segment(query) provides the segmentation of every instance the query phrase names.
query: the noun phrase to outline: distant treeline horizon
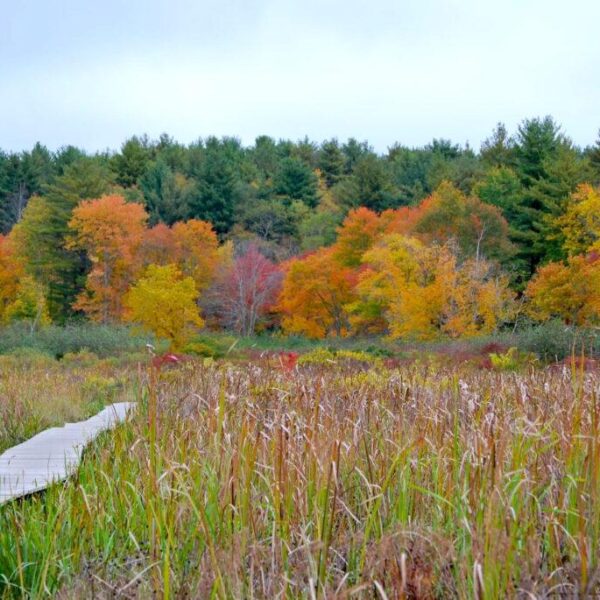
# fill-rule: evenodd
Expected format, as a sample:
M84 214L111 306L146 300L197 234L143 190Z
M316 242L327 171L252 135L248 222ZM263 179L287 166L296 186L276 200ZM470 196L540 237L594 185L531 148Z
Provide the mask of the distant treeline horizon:
M329 139L318 143L307 139L294 142L262 136L246 147L238 139L209 137L184 146L166 134L155 140L136 135L124 141L119 151L89 154L71 145L52 153L39 142L30 152L0 153L0 234L6 236L5 264L17 261L23 275L12 275L14 290L25 290L28 285L47 300L53 321L67 318L88 300L91 268L98 265L94 250L75 243L81 203L109 196L113 199L93 206L95 211L121 210L124 218L132 208L148 231L142 235L164 245L180 223L192 222L188 232L211 229L217 244L229 243L235 258L251 246L276 265L329 247L334 252L313 257L315 273L349 268L351 298L365 282L364 269L373 269L376 261L369 248L388 246L388 264L403 253L424 254L446 244L446 254L435 259L456 262L455 276L475 280L483 259L492 261L488 277L491 282L496 266L507 275L510 288L520 295L537 272L543 273L535 286L563 290L559 295L569 306L548 305L539 314L595 324L598 312L593 282L599 267L600 140L586 148L576 147L551 116L523 120L512 133L500 122L477 151L445 139L435 139L420 148L395 144L380 155L366 141ZM138 251L131 247L119 260L135 255L145 264L167 262L178 255L164 246L162 256L141 259ZM336 309L337 331L350 331L352 302L347 300L348 315ZM24 300L15 308L16 291L5 299L11 315L23 313ZM391 320L379 316L367 325L385 330ZM394 242L388 235L401 235L417 242ZM568 284L575 277L580 277L585 287ZM468 261L475 261L472 274L466 276ZM447 298L449 310L459 301ZM196 253L192 237L188 250ZM477 316L473 328L481 327ZM539 290L538 298L549 295Z

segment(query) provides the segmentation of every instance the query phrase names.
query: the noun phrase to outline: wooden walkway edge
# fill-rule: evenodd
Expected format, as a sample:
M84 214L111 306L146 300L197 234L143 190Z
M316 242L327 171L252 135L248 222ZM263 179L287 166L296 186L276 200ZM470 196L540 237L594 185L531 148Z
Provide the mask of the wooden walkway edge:
M94 416L87 420L45 430L26 441L9 449L0 455L0 504L44 489L53 483L66 479L75 472L80 462L84 448L88 444L102 432L125 420L129 411L133 409L136 403L122 402L108 406Z

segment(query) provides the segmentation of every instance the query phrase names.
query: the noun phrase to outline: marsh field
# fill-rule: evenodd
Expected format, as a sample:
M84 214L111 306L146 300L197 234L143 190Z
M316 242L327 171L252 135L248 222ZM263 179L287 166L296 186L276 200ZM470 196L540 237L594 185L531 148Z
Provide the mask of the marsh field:
M319 347L297 355L264 350L241 358L191 358L175 363L152 363L139 354L126 359L100 358L86 351L65 355L60 361L32 352L0 357L3 410L0 448L5 448L50 425L88 416L108 401L137 399L139 408L129 421L89 446L77 476L40 494L0 506L0 598L121 598L580 598L600 595L600 498L599 377L597 367L576 359L548 365L506 353L492 361L464 360L433 353L397 358L356 350L328 350Z

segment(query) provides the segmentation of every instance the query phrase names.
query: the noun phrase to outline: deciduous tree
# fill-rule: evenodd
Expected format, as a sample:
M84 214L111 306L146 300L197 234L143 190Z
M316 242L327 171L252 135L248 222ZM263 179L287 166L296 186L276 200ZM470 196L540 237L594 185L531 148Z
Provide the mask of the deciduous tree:
M249 335L254 334L261 318L274 306L281 286L282 272L277 265L263 256L255 246L251 245L243 254L237 257L221 279L216 291L222 322L242 335Z
M87 277L85 291L78 296L75 307L82 310L94 320L106 323L120 319L123 311L122 299L135 274L136 268L135 256L144 232L147 215L143 207L135 203L126 203L123 197L114 195L82 202L74 211L69 226L73 233L68 247L84 249L92 264L92 268Z
M593 325L598 324L600 317L600 258L596 252L589 255L579 255L571 257L566 264L561 262L553 262L541 267L529 283L526 290L526 296L529 300L527 309L530 315L534 318L541 321L556 317L563 319L566 323L578 325Z
M126 318L160 338L169 340L173 350L180 350L189 339L195 329L202 326L204 322L199 313L196 301L199 295L192 277L184 277L176 265L150 265L143 275L128 292L124 302L127 309Z
M329 334L340 336L347 335L350 331L349 315L346 306L355 300L354 287L357 278L355 270L343 266L335 258L333 248L324 248L304 257L290 260L285 267L285 274L278 307L283 316L282 325L287 332L301 334L316 338L322 338Z

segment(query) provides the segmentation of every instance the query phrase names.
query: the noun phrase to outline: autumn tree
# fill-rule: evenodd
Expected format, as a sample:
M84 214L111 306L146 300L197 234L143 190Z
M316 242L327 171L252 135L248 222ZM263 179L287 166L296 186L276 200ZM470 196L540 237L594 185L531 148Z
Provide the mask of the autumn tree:
M385 237L364 255L363 260L368 268L361 274L357 289L359 300L352 305L353 321L356 327L366 328L370 323L384 321L391 338L433 339L442 335L458 336L492 332L503 319L509 316L510 296L505 278L493 276L492 265L482 260L468 260L460 266L451 246L447 244L427 246L420 240L396 234L392 234Z
M323 248L303 258L296 258L289 261L285 267L285 273L278 308L283 315L282 326L289 333L296 333L315 338L322 338L329 334L340 336L349 334L350 328L349 316L346 306L355 299L354 288L356 281L356 271L342 265L335 259L333 248Z
M364 207L361 207L350 211L339 229L334 252L335 258L343 265L349 267L356 267L360 265L363 254L372 246L376 239L380 235L382 228L382 223L376 213Z
M137 247L137 254L136 261L143 270L151 264L161 265L163 266L175 262L175 240L172 228L162 222L145 230Z
M567 323L583 326L599 324L600 318L600 258L596 252L588 255L579 255L571 257L566 264L561 262L553 262L541 267L529 283L526 289L526 296L529 300L527 310L534 319L542 321L555 317L561 319Z
M159 338L169 340L173 350L179 350L183 348L195 329L203 326L204 322L199 313L197 305L198 292L191 276L184 277L176 265L150 265L143 275L131 288L125 297L124 304L127 310L126 319L141 326L145 330L154 334Z
M126 203L123 197L114 195L82 202L74 211L69 226L73 233L68 247L84 249L93 265L87 277L85 291L78 296L75 307L82 310L94 320L107 323L121 318L123 310L122 299L135 274L135 254L144 232L147 215L143 207L135 203Z
M107 192L110 186L110 177L105 167L90 158L78 159L64 168L64 172L43 188L43 196L32 198L25 209L21 220L14 228L16 250L28 273L47 290L48 307L53 320L63 321L74 313L73 308L75 301L85 284L86 274L89 265L83 250L73 247L66 248L66 240L70 233L68 224L72 216L72 212L81 200L96 198Z
M592 252L600 253L600 190L588 184L581 184L570 197L567 203L565 214L557 220L557 226L561 229L564 249L569 256Z
M175 223L172 228L174 243L174 253L173 262L177 264L184 275L192 277L200 293L211 284L219 261L219 246L217 236L212 226L209 222L195 219L191 219L186 222Z
M19 261L15 259L14 252L11 246L11 242L6 236L0 235L0 322L6 321L6 308L15 300L19 285L19 281L23 275L23 271L22 266Z
M498 208L484 203L474 196L467 197L449 182L443 182L432 195L419 206L419 215L411 232L427 243L434 242L445 243L451 239L455 239L464 257L475 256L475 258L506 259L511 254L511 247L508 237L508 225Z
M260 320L275 305L279 291L281 287L282 275L280 268L260 253L256 246L250 245L244 253L236 258L230 268L226 270L221 278L216 291L222 323L243 335L250 335L254 333Z
M15 253L12 236L7 237L0 235L0 323L6 323L14 321L25 321L29 323L31 329L35 329L39 325L44 325L50 322L46 301L44 288L30 276L26 274L22 264Z

